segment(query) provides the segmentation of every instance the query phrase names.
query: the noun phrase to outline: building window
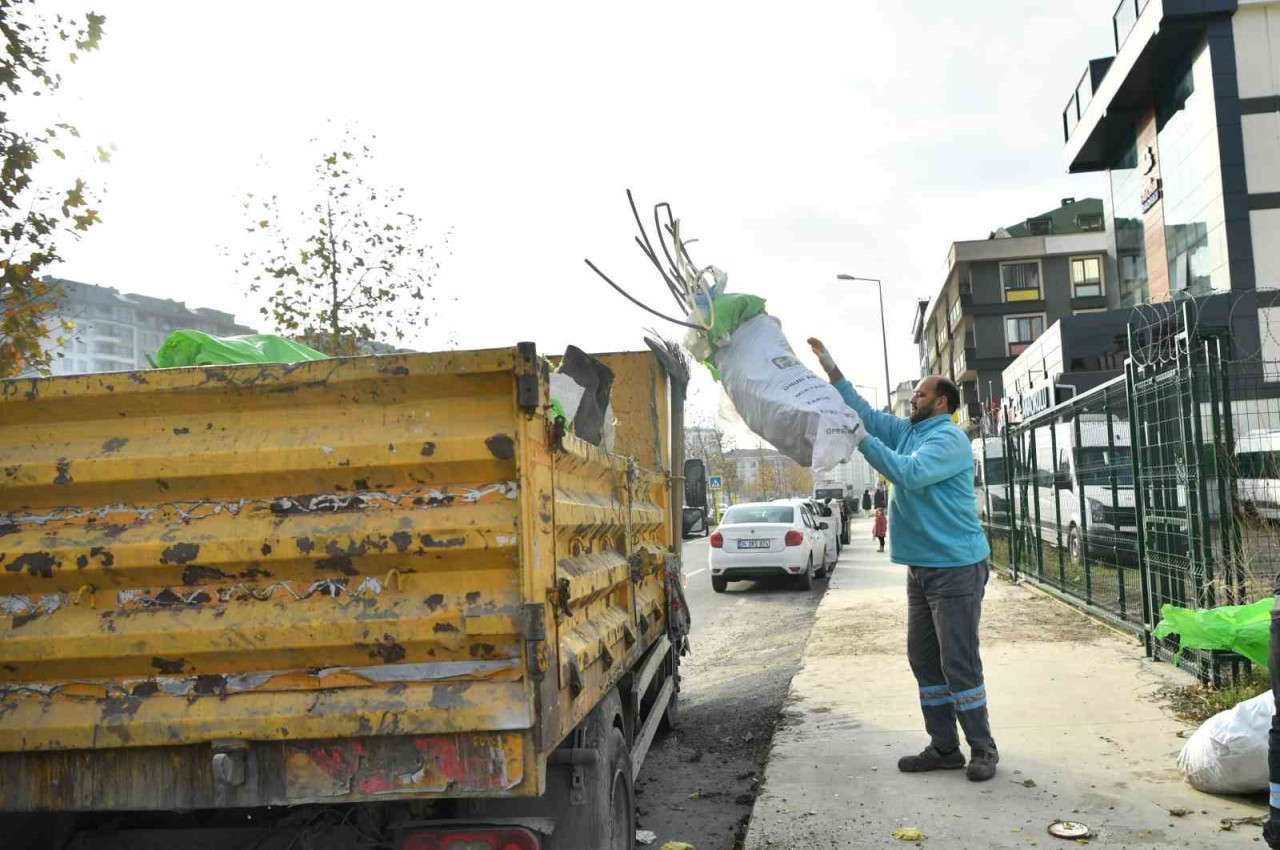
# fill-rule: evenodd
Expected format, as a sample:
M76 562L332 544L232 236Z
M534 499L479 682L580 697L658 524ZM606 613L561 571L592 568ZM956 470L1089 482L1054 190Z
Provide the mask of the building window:
M1021 316L1012 316L1006 317L1006 338L1007 352L1009 356L1017 356L1027 349L1045 330L1045 316L1041 314Z
M1102 214L1084 214L1077 216L1077 225L1082 232L1096 232L1104 230L1104 220Z
M1181 72L1173 75L1168 89L1157 99L1158 156L1169 287L1171 292L1198 295L1230 288L1229 258L1225 227L1225 210L1216 107L1213 92L1213 73L1208 46L1203 44L1194 58Z
M1041 269L1038 261L1027 261L1025 262L1001 263L1000 270L1002 285L1007 302L1040 300L1041 294Z
M1140 201L1146 176L1144 167L1140 167L1136 139L1134 144L1123 150L1111 164L1109 172L1111 189L1118 274L1118 291L1121 308L1144 304L1149 299L1149 290L1145 235L1144 212Z
M1070 262L1072 284L1074 298L1094 297L1103 295L1102 268L1101 258L1097 256L1090 257L1073 257Z
M963 317L961 298L957 295L952 303L949 314L949 323L953 333L958 329Z
M1052 220L1048 218L1038 218L1036 219L1028 219L1026 223L1029 233L1034 236L1050 235L1052 231Z

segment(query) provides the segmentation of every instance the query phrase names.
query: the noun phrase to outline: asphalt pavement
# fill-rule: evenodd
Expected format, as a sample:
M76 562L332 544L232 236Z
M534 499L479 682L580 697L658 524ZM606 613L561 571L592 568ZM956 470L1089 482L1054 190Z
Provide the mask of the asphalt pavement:
M731 583L726 593L714 593L707 567L709 542L704 538L684 542L683 553L686 598L691 612L691 653L682 660L678 729L654 742L637 781L639 827L656 832L655 848L670 840L688 841L699 850L729 850L740 846L776 724L828 581L816 580L811 591L798 590L788 579Z

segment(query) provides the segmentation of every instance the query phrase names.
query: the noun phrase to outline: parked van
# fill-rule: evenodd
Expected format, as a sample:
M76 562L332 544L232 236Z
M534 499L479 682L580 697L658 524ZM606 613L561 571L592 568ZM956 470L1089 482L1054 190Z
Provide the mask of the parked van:
M1009 521L1008 475L1005 461L1003 439L996 437L973 439L972 444L974 467L974 491L979 519L984 524L1008 525Z
M1247 516L1271 522L1280 521L1280 429L1259 429L1248 433L1236 441L1235 454L1237 469L1237 496L1241 511Z
M1074 563L1079 563L1085 554L1107 561L1128 561L1137 557L1136 515L1129 422L1111 419L1109 438L1107 416L1086 413L1079 416L1078 431L1076 421L1062 422L1036 430L1036 489L1038 493L1042 540L1057 545L1059 522L1062 542ZM1020 482L1014 496L1027 506L1028 520L1034 522L1033 488L1029 478ZM1048 427L1054 429L1051 440Z

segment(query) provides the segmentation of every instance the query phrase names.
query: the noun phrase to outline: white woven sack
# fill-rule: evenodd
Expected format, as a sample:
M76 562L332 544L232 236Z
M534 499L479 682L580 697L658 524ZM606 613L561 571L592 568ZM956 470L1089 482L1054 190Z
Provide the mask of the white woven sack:
M788 343L776 318L762 313L734 331L727 345L718 349L715 356L722 384L734 406L750 429L791 459L820 473L831 470L849 458L855 449L854 430L861 427L857 417L833 386L800 363Z

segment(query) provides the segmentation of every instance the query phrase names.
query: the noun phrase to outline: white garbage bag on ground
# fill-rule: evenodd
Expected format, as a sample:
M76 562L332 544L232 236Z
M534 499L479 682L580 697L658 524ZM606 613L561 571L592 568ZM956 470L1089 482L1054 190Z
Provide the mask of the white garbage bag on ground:
M1178 757L1178 766L1189 784L1203 792L1219 794L1242 794L1268 790L1268 738L1275 712L1273 692L1269 691L1215 715L1204 722L1188 741Z
M855 431L862 427L857 416L832 385L799 362L784 335L778 319L761 313L734 330L726 344L715 352L715 363L720 373L721 382L734 406L751 430L802 466L811 466L818 472L832 470L851 456L856 446Z

